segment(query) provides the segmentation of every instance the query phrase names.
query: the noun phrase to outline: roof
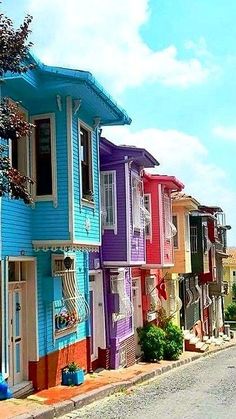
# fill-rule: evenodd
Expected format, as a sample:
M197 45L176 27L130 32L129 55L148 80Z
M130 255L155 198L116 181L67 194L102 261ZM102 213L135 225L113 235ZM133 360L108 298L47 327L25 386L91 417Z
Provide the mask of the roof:
M195 198L190 195L189 195L184 192L181 191L177 192L173 192L171 193L171 197L173 201L173 205L174 204L178 206L182 206L182 205L187 208L189 209L187 210L193 211L197 210L200 204Z
M35 69L26 71L26 73L18 74L7 73L4 80L15 89L18 88L30 98L33 94L34 99L45 97L45 94L53 96L58 95L71 96L75 99L82 100L82 106L91 112L94 118L101 118L101 125L119 125L130 124L132 121L125 111L119 106L97 81L89 71L78 70L60 67L50 66L44 64L37 58L33 54L29 54L28 63L35 64Z
M180 191L184 188L184 184L178 180L175 176L164 175L158 174L153 174L145 172L144 177L145 175L145 178L151 181L156 181L160 184L161 184L165 185L167 189L174 191Z
M236 266L236 248L234 247L229 247L227 250L227 254L229 255L228 258L223 260L223 264L224 266L228 266L233 265L231 266Z
M143 148L140 148L135 146L123 145L119 145L115 144L106 138L105 137L101 137L100 142L100 150L103 155L107 154L107 155L115 153L119 151L123 152L123 156L126 156L128 159L133 160L141 165L145 167L152 167L157 166L160 164L159 163L156 159L150 152Z

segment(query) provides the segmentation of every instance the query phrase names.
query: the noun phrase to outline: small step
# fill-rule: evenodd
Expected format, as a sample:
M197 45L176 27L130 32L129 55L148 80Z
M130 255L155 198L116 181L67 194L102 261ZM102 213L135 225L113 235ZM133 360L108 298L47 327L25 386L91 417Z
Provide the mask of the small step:
M195 345L199 342L200 342L200 339L199 338L195 336L195 338L194 336L191 340L190 338L190 344Z
M10 389L12 392L14 398L25 398L31 394L33 393L33 386L32 381L24 381L20 383L10 388Z
M202 349L205 345L206 347L206 343L201 341L197 342L195 345L196 349Z
M201 352L205 352L209 350L209 345L205 343L204 344L200 349Z

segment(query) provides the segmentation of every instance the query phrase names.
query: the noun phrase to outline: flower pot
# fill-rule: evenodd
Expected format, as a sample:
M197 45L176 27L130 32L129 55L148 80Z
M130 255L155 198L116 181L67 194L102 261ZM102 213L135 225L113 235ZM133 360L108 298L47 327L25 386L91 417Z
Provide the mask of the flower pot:
M84 372L82 369L78 369L80 370L70 372L72 371L64 370L62 372L62 385L71 386L76 386L82 384L84 381Z

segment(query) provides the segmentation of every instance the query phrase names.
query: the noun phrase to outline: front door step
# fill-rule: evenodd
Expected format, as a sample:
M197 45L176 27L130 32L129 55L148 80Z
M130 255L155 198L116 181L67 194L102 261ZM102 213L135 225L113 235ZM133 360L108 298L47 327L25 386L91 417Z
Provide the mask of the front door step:
M22 381L22 382L11 387L11 390L14 398L24 398L28 396L33 393L33 386L32 381Z

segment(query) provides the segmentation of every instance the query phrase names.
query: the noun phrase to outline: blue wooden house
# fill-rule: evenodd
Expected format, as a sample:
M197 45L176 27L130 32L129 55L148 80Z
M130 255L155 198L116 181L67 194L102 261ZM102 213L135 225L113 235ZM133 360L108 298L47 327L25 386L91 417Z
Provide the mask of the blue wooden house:
M20 108L25 117L34 124L32 135L9 145L9 152L13 166L31 177L35 182L31 190L34 200L33 206L27 206L23 202L6 198L0 200L0 244L1 304L0 324L1 326L0 369L12 387L32 380L35 389L41 389L61 383L61 370L70 362L74 361L87 370L91 367L90 313L89 300L89 253L98 250L101 243L101 220L99 183L99 134L100 126L129 124L131 120L123 110L119 107L97 82L89 72L46 66L31 56L30 60L35 64L35 69L23 74L7 74L2 89L2 95L10 97L12 101L20 102Z

